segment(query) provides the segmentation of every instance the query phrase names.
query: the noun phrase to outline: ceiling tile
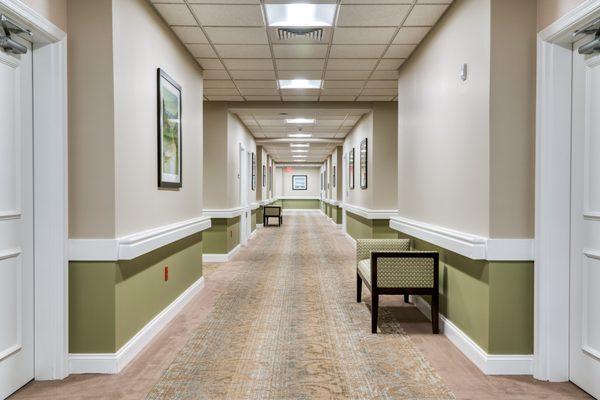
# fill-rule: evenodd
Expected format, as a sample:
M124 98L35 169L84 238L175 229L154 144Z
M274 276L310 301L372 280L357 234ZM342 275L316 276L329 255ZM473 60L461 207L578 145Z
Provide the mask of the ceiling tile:
M158 11L167 23L169 25L197 25L196 21L185 4L154 4L154 6Z
M330 54L330 58L380 58L383 54L386 49L387 45L332 45Z
M273 81L265 80L241 80L236 82L237 86L240 88L256 88L271 89L275 89L278 87L276 81L272 80Z
M366 83L366 88L397 88L398 86L398 81L396 80L371 80Z
M270 49L268 45L215 45L216 50L220 56L220 57L225 58L271 58L271 54Z
M299 95L318 95L320 90L321 89L281 89L281 92L284 97L287 96L294 95L298 96Z
M296 70L300 71L307 70L321 70L324 66L324 59L276 59L277 70Z
M226 27L206 27L205 29L210 40L215 44L268 44L268 39L264 28L248 28Z
M223 61L226 67L226 68L234 70L265 70L263 71L273 70L273 66L272 59L224 59Z
M394 88L367 88L363 91L362 96L369 95L394 96L398 94L398 90Z
M348 81L334 81L326 80L323 84L323 88L329 89L336 88L359 88L359 89L363 87L365 82L360 80L358 81L354 80Z
M423 39L430 29L429 27L402 27L399 31L393 42L395 44L419 44Z
M372 71L347 71L327 70L325 74L325 79L330 80L364 80L368 78L371 72Z
M202 25L207 26L225 26L248 27L264 26L264 23L260 6L258 5L229 5L217 4L211 5L205 4L191 5L192 10Z
M220 70L224 69L224 67L219 59L213 58L197 58L198 63L199 62L203 69L207 70L210 69L215 69Z
M206 44L188 44L186 46L194 57L199 58L215 58L217 57L210 45Z
M388 44L396 30L396 28L390 27L388 28L336 28L334 33L333 44Z
M445 11L449 5L446 4L432 5L433 4L422 5L420 4L415 6L406 20L404 24L406 26L433 26Z
M391 59L381 59L377 67L377 70L396 70L402 65L405 60L406 59L393 59L389 58Z
M410 5L379 5L341 5L338 20L336 25L340 27L367 26L375 27L384 26L398 26L403 20L410 8Z
M327 51L327 45L307 45L296 44L292 45L273 45L273 53L276 58L325 58Z
M239 79L256 80L275 80L275 75L274 71L263 71L255 70L257 71L239 70L230 70L232 77L237 80Z
M243 101L243 97L239 96L227 96L214 95L210 96L205 96L207 97L209 101Z
M230 78L225 70L205 70L204 69L203 74L204 79L218 79L225 80Z
M233 81L229 80L205 80L204 83L204 89L223 88L235 88Z
M274 89L272 88L268 89L260 88L240 88L242 95L247 96L245 95L264 96L279 96L279 94L278 89Z
M243 96L249 101L280 101L280 97L278 96L251 96L245 95L247 96Z
M383 57L388 58L408 58L412 52L416 47L416 45L391 45Z
M286 80L295 79L321 80L322 75L322 71L278 71L279 80L280 79Z
M398 71L391 70L389 71L376 71L378 70L374 71L371 77L371 79L382 80L393 79L397 79L398 77Z
M320 101L355 101L353 100L357 97L355 96L333 96L321 95L320 97Z
M391 101L396 96L361 96L359 97L358 97L357 101Z
M182 26L173 26L172 29L184 44L188 44L192 43L195 44L204 44L208 43L206 38L200 27Z
M377 62L377 59L330 59L327 64L327 70L372 70Z
M204 94L205 96L218 95L223 96L230 95L235 96L239 95L239 92L234 88L205 88L204 90Z
M361 92L361 88L334 88L332 89L323 89L321 93L324 95L359 95Z

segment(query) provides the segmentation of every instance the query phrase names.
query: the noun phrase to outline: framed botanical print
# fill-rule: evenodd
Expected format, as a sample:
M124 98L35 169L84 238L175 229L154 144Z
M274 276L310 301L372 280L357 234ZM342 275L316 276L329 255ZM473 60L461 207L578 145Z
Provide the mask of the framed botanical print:
M266 166L264 165L262 165L262 187L266 187Z
M252 180L251 178L252 184L252 189L253 191L256 190L257 169L256 161L256 157L254 152L252 152L252 157L251 155L252 161Z
M368 154L368 143L366 137L360 144L360 183L361 189L367 189L367 176L368 170L367 172Z
M292 190L307 190L307 175L293 175L292 178Z
M157 136L158 152L158 186L166 188L182 188L182 88L167 74L160 68L157 71L157 114L158 128Z
M332 183L334 189L336 186L336 167L334 164L332 171Z
M348 157L348 179L349 189L354 189L355 185L354 180L355 179L354 175L354 161L355 151L353 147L349 152Z

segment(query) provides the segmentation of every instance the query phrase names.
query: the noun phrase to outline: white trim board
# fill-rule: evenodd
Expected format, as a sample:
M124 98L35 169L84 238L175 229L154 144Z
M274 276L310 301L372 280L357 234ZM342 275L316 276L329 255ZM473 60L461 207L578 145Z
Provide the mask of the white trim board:
M458 231L398 216L390 218L390 228L406 234L426 241L474 260L503 261L532 261L534 257L534 239L502 239L488 238Z
M239 244L228 253L222 254L215 253L213 254L209 253L203 254L203 262L214 263L227 262L233 258L241 248L241 244ZM251 235L250 238L254 235L255 230Z
M299 212L322 212L322 210L318 209L283 209L282 211L282 215L289 214L291 214Z
M378 210L370 209L363 207L344 203L343 207L346 211L370 220L387 219L398 215L398 210Z
M244 210L244 207L235 207L237 208L223 209L203 209L203 216L214 218L223 218L227 219L236 217L241 216Z
M113 239L69 239L69 259L72 261L107 261L130 260L184 238L212 227L210 217L202 216L196 218L122 237Z
M321 198L317 196L281 196L276 199L278 200L321 200Z
M486 375L531 375L533 370L533 355L495 355L486 353L480 346L448 319L440 314L440 332L445 336L472 362ZM431 321L431 312L430 305L419 296L411 296L411 300L420 311Z
M169 305L159 313L115 353L99 353L77 354L69 354L69 372L73 374L93 373L108 374L117 374L139 354L143 351L146 346L162 331L193 298L197 294L204 288L204 278L203 276L189 287L176 299Z

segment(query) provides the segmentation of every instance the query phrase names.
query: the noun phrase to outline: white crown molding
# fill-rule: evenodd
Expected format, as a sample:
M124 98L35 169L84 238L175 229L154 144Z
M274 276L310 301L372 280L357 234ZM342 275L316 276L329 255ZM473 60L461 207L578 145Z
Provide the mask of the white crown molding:
M472 362L486 375L532 375L533 369L533 355L494 355L486 353L480 346L448 319L440 314L440 331ZM431 320L431 312L430 305L419 296L411 296L411 300L415 305L427 318Z
M242 215L244 207L233 207L235 208L223 209L203 209L203 215L212 218L226 218L224 219L234 218Z
M241 248L241 244L239 244L228 253L222 254L215 253L211 254L207 253L203 255L203 262L210 263L216 263L227 262L233 258ZM250 238L252 238L255 231L254 231Z
M532 261L534 256L534 239L502 239L488 238L442 227L398 216L390 218L390 227L395 230L428 242L459 254L474 260L503 261Z
M178 314L193 297L201 291L204 286L204 277L201 277L149 322L133 337L115 353L98 353L76 354L69 354L69 372L72 374L95 373L106 374L117 374L147 346Z
M258 202L254 202L250 204L250 209L253 211L259 208L260 207L260 203Z
M184 238L212 227L210 218L206 216L200 217L129 235L113 239L69 239L69 261L107 261L130 260Z
M330 205L335 206L340 206L341 202L336 200L328 199L322 199L322 201Z
M7 14L18 22L23 23L34 32L34 39L41 40L48 43L58 42L66 37L66 33L57 27L22 1L14 0L0 0L0 6L7 11Z
M353 205L347 203L343 203L343 207L346 211L360 216L364 218L373 220L378 219L390 219L390 218L398 215L398 210L379 210L369 209L364 207Z

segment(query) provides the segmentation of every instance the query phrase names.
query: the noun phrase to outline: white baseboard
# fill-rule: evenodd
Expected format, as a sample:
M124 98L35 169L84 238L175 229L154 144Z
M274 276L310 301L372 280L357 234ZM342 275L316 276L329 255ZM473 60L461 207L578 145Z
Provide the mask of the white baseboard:
M321 210L319 209L283 209L282 211L282 215L288 214L292 214L298 212L321 212Z
M215 263L222 262L226 262L228 261L240 250L241 246L239 243L237 246L228 253L224 254L203 254L203 262Z
M257 228L262 228L263 226L263 224L261 223L259 224L258 222L256 225Z
M133 337L115 353L98 353L76 354L69 354L69 374L95 373L106 374L117 374L143 350L177 315L192 298L201 291L204 286L204 277L201 277L187 289L175 300L158 314L148 323Z
M443 315L440 315L440 331L472 362L486 375L532 375L533 371L533 355L491 355L487 353L465 333ZM431 319L431 312L430 305L419 296L411 296L411 300L420 311L429 319Z

